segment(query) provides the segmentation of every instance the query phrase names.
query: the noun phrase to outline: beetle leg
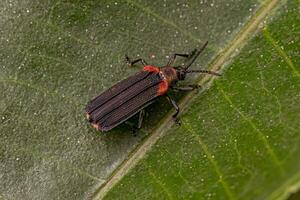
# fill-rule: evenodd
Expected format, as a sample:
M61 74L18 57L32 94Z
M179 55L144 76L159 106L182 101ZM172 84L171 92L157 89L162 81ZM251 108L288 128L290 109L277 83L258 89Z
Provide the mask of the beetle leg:
M180 110L179 106L177 104L174 99L173 100L170 96L166 95L167 98L172 105L175 109L176 110L175 115L174 113L172 117L176 124L180 125L180 122L178 118L177 117L178 113L179 115Z
M137 129L140 129L142 126L143 119L145 114L145 111L143 110L142 109L139 113L139 117Z
M133 60L133 62L126 54L125 56L126 62L130 67L134 65L135 63L140 62L145 66L147 65L146 61L145 60L140 58L140 59Z
M135 126L130 125L132 126L132 132L133 136L137 136L137 132L142 126L143 119L145 114L145 111L143 110L142 109L139 113L138 125L137 126L133 125Z
M172 89L179 91L190 91L201 88L201 86L196 84L194 85L189 85L181 87L171 86L171 90Z
M176 53L172 55L169 60L166 66L170 66L175 62L176 58L176 56L179 56L187 58L191 55L189 54L180 54Z

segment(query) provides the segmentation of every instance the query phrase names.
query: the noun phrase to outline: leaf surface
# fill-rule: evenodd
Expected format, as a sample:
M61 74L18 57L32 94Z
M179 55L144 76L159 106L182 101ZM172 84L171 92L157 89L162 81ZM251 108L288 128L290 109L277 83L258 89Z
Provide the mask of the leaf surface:
M84 118L84 109L87 101L107 89L118 81L136 72L139 68L128 68L124 61L125 53L133 58L142 57L152 64L160 66L167 62L167 56L174 52L187 53L207 40L210 42L206 51L193 67L204 66L215 57L246 23L255 12L270 1L188 1L160 1L155 3L148 1L119 0L115 1L52 1L44 2L32 0L24 1L1 1L0 6L0 92L0 198L7 199L76 199L91 198L116 169L141 142L145 141L151 133L164 122L163 118L171 108L164 99L149 108L143 131L136 137L132 136L130 126L124 124L110 132L104 134L94 131ZM274 110L269 113L274 123L280 118L288 120L289 125L282 123L282 129L274 131L279 139L273 139L271 130L268 136L282 146L281 139L286 140L286 148L294 147L285 151L275 148L274 155L278 156L280 162L287 163L282 172L286 172L292 161L296 162L293 156L297 154L298 148L291 146L299 141L293 138L299 128L292 126L297 122L289 119L298 117L294 104L297 99L291 96L298 90L297 83L288 72L286 77L282 80L278 79L275 83L285 84L283 80L293 81L294 87L278 100L282 106L281 115L274 119ZM185 149L189 142L181 142L192 138L180 134L188 128L195 126L204 129L211 124L192 122L186 113L182 118L188 122L180 129L173 127L168 135L162 139L177 149ZM283 46L291 51L277 54L277 48L271 46L272 40L261 44L264 49L269 45L273 56L280 61L270 60L277 64L282 60L281 67L285 66L285 54L290 58L296 69L299 58L296 49L297 39L287 26L285 30L295 42L292 46ZM216 83L210 92L216 92L209 97L210 90L196 98L194 102L200 99L203 104L193 103L187 113L195 109L190 117L209 112L204 106L212 105L214 95L220 88ZM222 79L218 80L223 91L227 94L232 82L242 83L235 71L229 68ZM165 184L160 175L155 179L155 170L146 176L158 189ZM220 133L221 127L216 125L211 134L238 140L231 134ZM277 108L275 103L287 85L271 97L266 91L265 98L273 99L271 105ZM283 34L276 35L275 29L281 28L282 22L278 27L267 29L276 42L282 40ZM192 158L204 155L202 150L194 143ZM266 78L270 75L263 74L267 90L273 89L272 81ZM206 133L209 145L221 144L215 141L216 137ZM164 150L154 149L150 156L164 156ZM227 116L215 117L210 113L205 120L213 119L222 121L222 117L228 120ZM286 127L291 128L290 139L282 136ZM174 159L181 156L178 151L170 151ZM245 97L237 102L246 105L250 100ZM287 152L291 154L284 162L280 158ZM265 172L271 171L271 162L264 167ZM282 77L281 68L272 75ZM296 20L291 17L287 21L292 26ZM217 177L214 173L206 171L207 176ZM234 121L243 120L235 113ZM251 115L245 107L245 116ZM238 100L228 94L231 101ZM242 159L249 151L247 151L240 155ZM286 40L278 46L289 44ZM171 191L166 190L169 195L176 195ZM148 197L154 189L150 187ZM139 192L131 194L141 197ZM244 140L249 140L245 132ZM231 157L222 157L225 161ZM174 139L167 139L173 134ZM201 98L207 98L206 103ZM188 186L190 179L186 178ZM222 187L216 186L222 192ZM289 114L289 110L296 111ZM264 105L261 101L257 104ZM258 138L253 135L253 140ZM116 194L114 189L111 194Z

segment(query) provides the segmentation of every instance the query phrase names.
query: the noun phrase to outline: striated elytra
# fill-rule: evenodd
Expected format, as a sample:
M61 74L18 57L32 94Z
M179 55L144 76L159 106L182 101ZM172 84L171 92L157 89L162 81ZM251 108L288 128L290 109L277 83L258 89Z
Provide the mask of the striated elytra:
M200 54L204 50L208 43L207 41L201 48L195 50L193 54L173 54L166 65L160 68L155 66L149 65L142 59L131 61L127 55L126 58L127 63L131 66L140 61L144 66L143 70L119 82L98 96L92 99L86 106L86 117L95 129L102 131L108 131L135 115L139 113L139 120L136 128L141 128L144 114L144 108L146 107L162 96L166 96L176 111L172 118L178 123L177 116L179 112L179 108L176 103L167 93L169 89L172 89L180 91L190 91L198 88L198 85L190 85L183 87L176 87L177 82L185 79L187 73L205 73L213 75L220 75L218 73L206 70L189 70L189 68ZM171 65L174 63L177 56L185 57L188 60L187 63L180 66L174 67Z

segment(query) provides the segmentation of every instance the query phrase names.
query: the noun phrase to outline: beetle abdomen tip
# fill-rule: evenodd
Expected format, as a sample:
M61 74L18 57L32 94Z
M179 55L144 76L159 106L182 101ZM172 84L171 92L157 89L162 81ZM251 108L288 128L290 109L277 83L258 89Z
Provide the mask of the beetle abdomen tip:
M90 113L86 112L85 114L86 118L89 122L92 122L93 121L91 117Z
M100 130L101 129L100 125L96 123L92 123L92 125L96 130Z

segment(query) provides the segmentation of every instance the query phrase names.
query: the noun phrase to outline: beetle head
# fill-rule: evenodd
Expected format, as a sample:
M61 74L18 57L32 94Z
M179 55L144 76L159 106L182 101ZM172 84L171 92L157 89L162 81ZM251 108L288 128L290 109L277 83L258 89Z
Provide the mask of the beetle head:
M178 80L184 80L186 78L186 74L187 74L184 68L180 66L178 67L173 67L176 69L177 77Z

